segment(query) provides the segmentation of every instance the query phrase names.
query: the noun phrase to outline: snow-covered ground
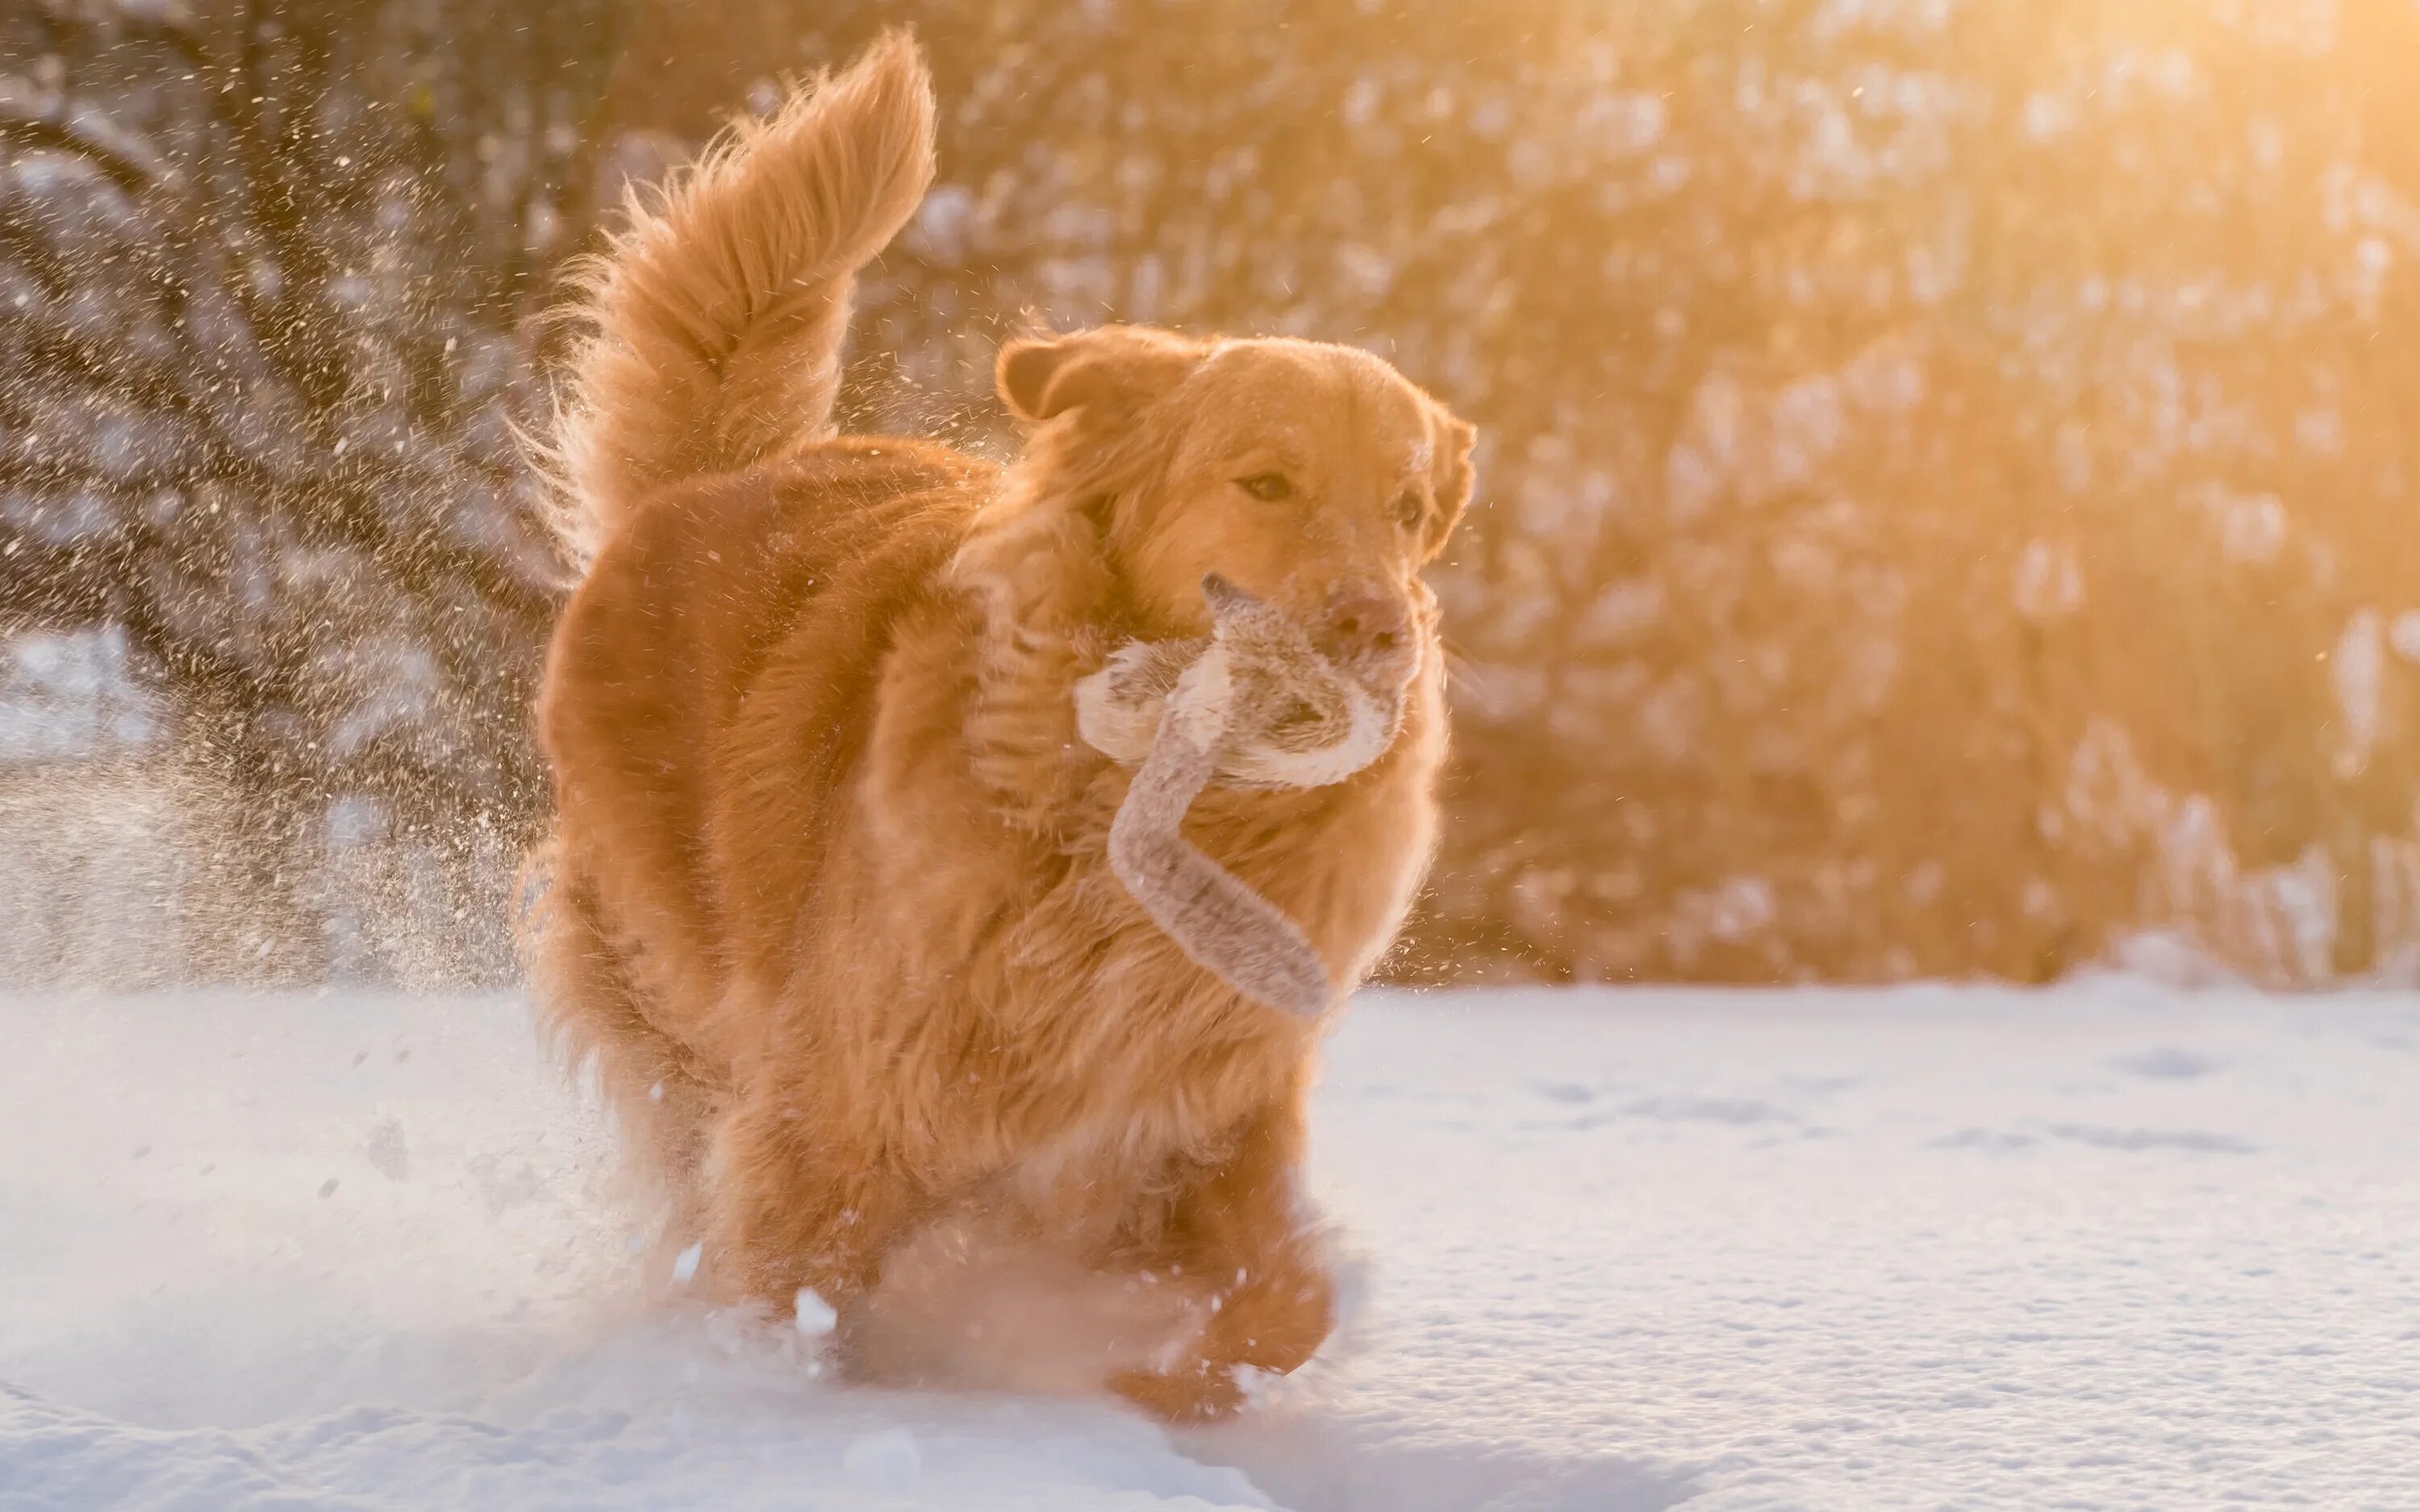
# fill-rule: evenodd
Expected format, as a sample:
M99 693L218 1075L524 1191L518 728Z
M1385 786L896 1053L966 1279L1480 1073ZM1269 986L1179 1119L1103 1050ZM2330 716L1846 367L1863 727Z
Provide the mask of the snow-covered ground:
M1637 1512L1665 1508L2420 1508L2420 998L2377 995L2285 1001L2102 981L2044 994L1927 988L1880 994L1544 993L1366 995L1335 1042L1319 1108L1316 1183L1358 1254L1361 1303L1349 1337L1232 1427L1175 1436L1109 1406L843 1389L818 1377L812 1341L733 1316L642 1307L629 1239L608 1196L597 1125L544 1066L512 1001L339 996L0 999L0 1509L962 1508L983 1512L1252 1507L1313 1512Z

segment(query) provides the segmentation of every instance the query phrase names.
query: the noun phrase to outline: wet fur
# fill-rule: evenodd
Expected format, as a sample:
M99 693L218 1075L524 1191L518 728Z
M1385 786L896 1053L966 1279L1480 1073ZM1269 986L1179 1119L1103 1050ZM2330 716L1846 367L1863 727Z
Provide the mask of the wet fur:
M1220 1414L1237 1403L1236 1366L1293 1369L1329 1330L1331 1289L1298 1185L1305 1097L1320 1023L1256 1004L1187 957L1111 873L1106 845L1130 771L1078 738L1073 687L1125 642L1204 635L1199 581L1214 566L1303 614L1344 579L1376 581L1419 610L1399 734L1351 779L1303 792L1213 785L1193 806L1186 835L1300 925L1342 991L1390 942L1429 859L1445 732L1433 611L1416 576L1468 495L1468 429L1366 355L1303 343L1213 344L1127 327L1012 347L1001 358L1002 395L1035 429L1025 456L1006 470L922 440L829 437L829 400L851 274L897 228L930 176L931 100L915 50L894 36L846 74L725 145L628 234L591 276L588 339L556 432L568 539L592 561L554 635L538 716L558 787L558 834L541 860L552 884L528 930L541 1011L575 1055L593 1056L635 1148L706 1246L705 1283L782 1307L809 1287L842 1309L844 1337L892 1337L938 1295L932 1255L973 1256L1026 1287L1039 1264L1150 1300L1087 1357L1126 1396L1172 1418ZM1379 511L1396 488L1435 507L1390 536L1339 502L1301 517L1230 503L1214 442L1309 407L1299 465L1326 496ZM1126 1347L1139 1318L1168 1335Z

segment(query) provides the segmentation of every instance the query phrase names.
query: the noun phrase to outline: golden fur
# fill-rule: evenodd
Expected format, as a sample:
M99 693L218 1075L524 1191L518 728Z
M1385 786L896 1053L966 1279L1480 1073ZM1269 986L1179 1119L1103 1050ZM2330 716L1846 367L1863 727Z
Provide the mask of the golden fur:
M1187 959L1116 883L1103 852L1129 772L1078 738L1073 686L1125 641L1204 634L1203 576L1213 570L1344 640L1407 640L1408 712L1394 746L1347 782L1304 792L1212 787L1194 807L1187 835L1302 925L1342 989L1361 978L1396 932L1430 856L1445 727L1433 603L1418 579L1468 498L1470 429L1377 359L1299 341L1208 342L1132 327L1010 345L999 364L1002 398L1034 430L1025 456L1005 470L921 440L828 437L851 275L904 223L932 174L930 90L912 44L892 36L849 70L720 145L599 260L556 444L570 539L593 560L555 633L538 713L560 806L534 962L543 1012L576 1052L594 1055L623 1120L702 1237L714 1283L782 1306L807 1287L835 1304L870 1360L905 1310L954 1318L933 1256L1153 1290L1163 1316L1158 1344L1100 1355L1116 1390L1169 1416L1216 1415L1238 1401L1237 1365L1289 1371L1326 1335L1331 1293L1295 1183L1317 1024L1249 1001Z

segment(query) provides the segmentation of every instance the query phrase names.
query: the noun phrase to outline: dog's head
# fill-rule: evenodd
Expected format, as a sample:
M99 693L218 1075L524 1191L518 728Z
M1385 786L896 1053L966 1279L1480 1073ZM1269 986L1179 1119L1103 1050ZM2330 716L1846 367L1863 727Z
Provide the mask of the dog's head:
M1111 326L1063 337L1011 342L999 358L998 388L1012 411L1042 427L1031 454L1054 489L1090 513L1139 631L1148 635L1200 635L1211 624L1202 581L1215 573L1309 625L1323 652L1378 674L1410 680L1435 631L1420 568L1441 549L1470 497L1473 429L1380 359L1357 349L1288 339L1202 342L1151 328Z

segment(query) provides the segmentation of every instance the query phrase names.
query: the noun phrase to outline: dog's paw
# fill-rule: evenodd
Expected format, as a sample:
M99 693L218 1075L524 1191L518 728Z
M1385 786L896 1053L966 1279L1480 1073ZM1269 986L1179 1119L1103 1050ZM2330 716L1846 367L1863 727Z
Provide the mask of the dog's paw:
M1168 1372L1130 1371L1113 1377L1110 1385L1115 1394L1163 1421L1180 1425L1203 1425L1231 1419L1246 1403L1246 1392L1236 1366L1214 1366L1204 1363L1189 1368Z

